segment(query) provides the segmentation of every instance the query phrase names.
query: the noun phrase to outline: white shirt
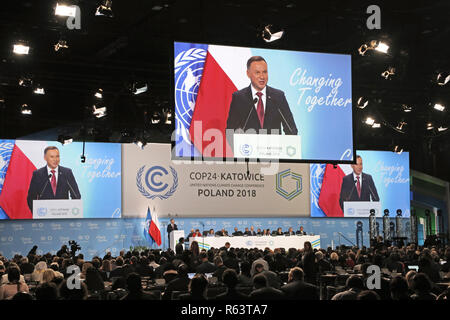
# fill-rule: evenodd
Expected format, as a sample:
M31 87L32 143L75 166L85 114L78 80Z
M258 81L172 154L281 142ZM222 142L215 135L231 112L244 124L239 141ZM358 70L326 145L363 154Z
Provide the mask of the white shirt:
M48 175L52 174L53 175L51 171L52 170L56 171L55 172L56 184L58 181L58 174L59 166L54 169L51 169L48 165L47 167ZM51 176L49 179L50 183L51 181Z
M256 102L254 105L256 110L257 110L257 106L259 101L259 97L255 94L258 92L251 84L252 98L252 99L254 102L256 97L257 98ZM268 86L265 86L263 90L260 91L264 94L261 97L263 104L263 108L265 113L266 103L266 87Z
M357 179L358 175L356 175L353 171L353 175L355 186L357 185L357 181L358 181ZM362 174L360 174L359 177L360 186L362 189Z

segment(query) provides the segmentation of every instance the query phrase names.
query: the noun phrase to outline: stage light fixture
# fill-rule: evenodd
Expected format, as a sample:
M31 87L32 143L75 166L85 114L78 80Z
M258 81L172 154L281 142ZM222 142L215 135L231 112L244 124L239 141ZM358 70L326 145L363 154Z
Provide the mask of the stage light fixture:
M158 113L160 112L154 111L151 117L151 123L154 124L159 124L161 121L161 115Z
M403 152L403 148L401 146L397 145L395 146L394 147L393 152L398 153L396 154L401 154Z
M102 4L97 8L95 15L98 16L104 16L112 18L114 16L112 10L112 0L104 0Z
M148 88L147 83L143 82L134 82L132 85L131 92L136 95L143 93L148 91Z
M368 106L369 102L368 99L363 98L365 97L360 97L357 102L357 106L358 108L363 109Z
M32 108L26 104L22 104L21 109L21 114L26 115L32 115Z
M107 108L105 107L98 107L95 105L93 105L93 110L92 112L95 117L96 115L96 118L101 118L105 116L106 116Z
M385 43L380 41L374 40L373 40L368 43L363 44L358 50L359 54L363 56L368 52L374 50L384 53L387 53L389 49L389 46Z
M18 84L19 82L19 86L26 87L31 87L33 83L32 79L29 77L22 77L21 79L20 77Z
M145 140L141 139L138 139L135 143L139 148L144 149L144 148L146 145L147 144Z
M172 113L170 109L163 109L163 113L165 118L165 124L169 124L168 125L172 124Z
M69 47L66 40L62 40L60 39L57 44L54 45L54 49L56 52L60 50L61 49L67 49Z
M427 123L427 128L425 129L429 130L433 130L434 128L433 124L431 123Z
M36 86L33 92L36 94L45 95L45 90L42 86L41 88L38 84L38 86Z
M370 126L372 126L375 122L375 120L373 118L369 117L367 117L365 121L366 124Z
M441 126L438 128L438 132L442 132L448 130L448 127L445 127Z
M442 86L447 84L450 80L450 74L447 72L443 72L439 73L436 80L438 85L440 85Z
M437 110L442 112L443 111L445 110L445 106L441 104L437 103L436 103L433 108Z
M404 126L408 124L407 123L403 121L400 121L397 126L396 129L400 131L402 131Z
M381 76L387 80L393 79L392 78L395 74L395 68L393 67L389 67L388 69L381 73Z
M273 25L269 24L270 25L265 26L262 32L262 37L265 42L272 42L278 40L282 38L284 34L284 31L280 29L276 29Z
M389 49L389 47L386 43L379 41L378 40L374 46L374 48L375 50L383 53L387 53Z
M17 43L13 45L13 51L15 54L22 55L28 55L29 53L30 47L22 43Z
M412 111L412 107L405 104L402 104L402 108L403 112L407 112L407 113Z
M380 128L381 126L381 124L379 123L374 122L372 125L372 128Z
M55 15L61 16L74 17L76 16L76 6L72 5L61 4L57 3L55 10Z
M66 145L72 143L73 141L73 137L69 136L61 135L59 135L57 141L61 143L62 145Z
M102 99L103 95L103 91L101 88L99 89L95 92L94 96L99 99Z

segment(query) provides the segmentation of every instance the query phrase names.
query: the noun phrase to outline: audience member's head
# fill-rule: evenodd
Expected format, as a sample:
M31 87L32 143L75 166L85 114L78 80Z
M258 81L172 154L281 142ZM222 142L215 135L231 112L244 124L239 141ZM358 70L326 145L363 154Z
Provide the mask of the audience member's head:
M20 278L20 269L14 265L10 265L7 270L7 276L9 283L15 283L19 282Z
M364 284L363 280L360 276L356 275L352 275L347 279L346 283L346 287L349 289L358 289L363 290L364 288Z
M29 301L33 300L33 298L31 294L26 292L17 292L12 298L12 300L21 301Z
M57 300L58 298L58 292L56 284L52 282L41 283L36 289L35 292L36 300Z
M130 293L138 293L142 291L142 289L141 276L137 273L133 272L129 274L128 275L126 279L126 286Z
M88 291L86 286L87 285L82 282L76 282L74 283L66 281L68 280L63 280L60 285L59 288L59 295L62 300L86 300Z
M370 290L366 290L362 291L357 295L356 300L380 300L380 296L374 291Z
M298 267L295 267L291 269L288 275L288 282L299 281L303 281L304 277L304 272L302 268Z
M207 280L203 274L196 274L191 280L188 287L189 287L189 292L194 296L201 297L201 296L205 297L208 284Z
M430 292L432 288L432 284L428 276L424 273L417 273L412 279L413 290L417 293L426 293Z
M238 283L238 279L236 271L233 269L227 269L223 272L222 277L222 282L230 289L231 289L235 288Z
M400 276L395 276L390 282L390 290L391 298L394 300L398 300L405 299L408 295L408 285L407 281L404 277Z
M267 278L262 274L257 274L253 279L253 285L255 289L259 289L262 288L267 287Z
M52 269L48 268L43 272L42 279L42 283L50 282L54 280L55 276L55 271Z

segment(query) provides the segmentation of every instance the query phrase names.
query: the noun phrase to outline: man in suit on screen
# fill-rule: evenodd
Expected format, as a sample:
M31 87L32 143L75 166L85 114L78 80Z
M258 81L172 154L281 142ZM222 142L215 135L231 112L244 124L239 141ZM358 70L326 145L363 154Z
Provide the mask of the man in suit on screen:
M226 129L243 130L254 129L256 134L261 129L265 129L270 134L272 130L278 130L278 134L281 134L281 126L285 134L290 135L297 135L298 131L294 119L283 91L267 86L268 78L267 64L263 57L259 56L253 56L247 62L247 75L251 82L250 86L233 93L228 116Z
M351 165L353 172L343 178L340 195L340 205L343 210L343 203L349 201L380 201L375 184L371 175L362 172L363 170L363 165L361 156L357 155L355 165Z
M33 200L70 199L81 199L81 195L76 181L71 169L59 165L60 159L59 149L54 146L45 147L44 154L44 160L48 163L45 167L38 169L33 172L28 191L27 202L30 209L33 213Z

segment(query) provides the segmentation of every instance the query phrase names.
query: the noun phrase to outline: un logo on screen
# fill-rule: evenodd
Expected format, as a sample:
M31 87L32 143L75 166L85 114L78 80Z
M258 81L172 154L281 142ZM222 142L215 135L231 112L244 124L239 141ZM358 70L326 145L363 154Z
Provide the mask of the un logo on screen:
M318 203L321 189L323 180L324 173L326 165L324 164L313 164L311 165L310 165L311 195L311 204L315 206L316 208L320 209Z
M14 147L14 143L8 142L0 142L0 192L1 192L6 174L12 151Z
M174 63L175 85L175 108L177 124L177 130L180 130L184 140L188 143L190 143L190 139L188 137L188 131L190 127L193 112L203 70L204 64L206 57L206 50L199 48L193 48L179 53L175 59Z
M43 217L47 215L47 208L43 207L39 208L38 208L37 212L38 216Z
M289 169L285 170L280 172L276 176L276 192L284 198L288 200L291 200L299 195L302 191L302 175L293 172ZM294 186L292 186L292 182L294 182ZM287 180L290 179L291 183Z
M138 170L136 178L136 184L138 189L143 196L149 199L153 199L158 198L163 200L168 198L174 194L178 186L178 176L176 171L173 167L169 167L170 173L165 167L159 166L154 166L145 171L145 165ZM172 175L171 179L167 176Z
M252 152L252 146L248 144L243 144L242 146L241 144L240 151L241 149L241 154L245 156L249 156Z

